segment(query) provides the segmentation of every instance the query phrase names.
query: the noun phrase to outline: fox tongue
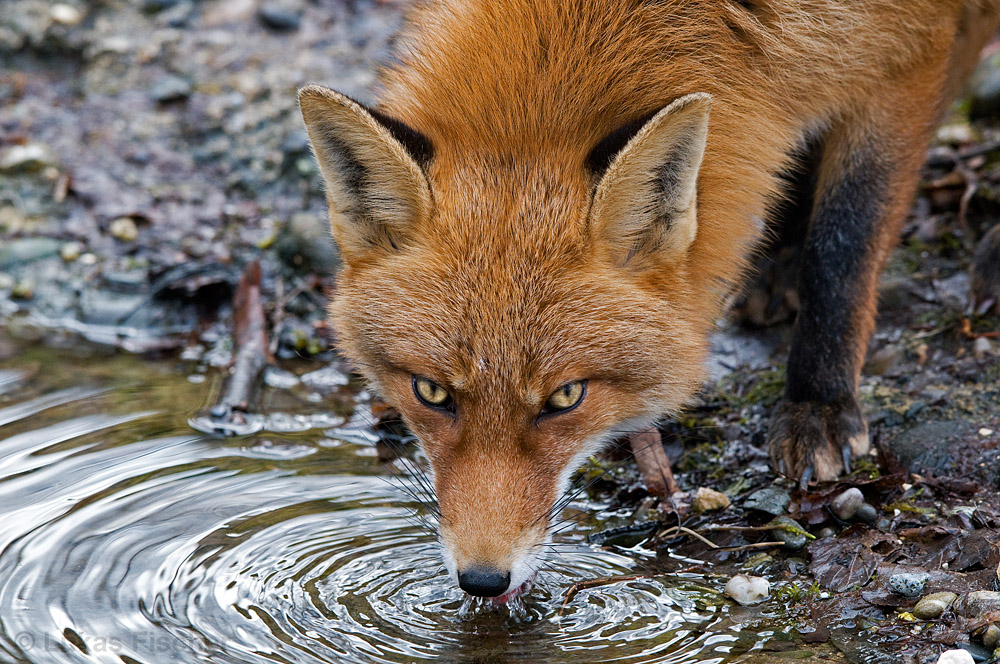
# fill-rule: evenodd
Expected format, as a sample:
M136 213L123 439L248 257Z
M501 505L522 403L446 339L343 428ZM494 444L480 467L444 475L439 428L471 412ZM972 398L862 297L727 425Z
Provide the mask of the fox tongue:
M500 596L496 597L490 599L494 606L501 606L506 604L513 599L522 595L528 592L532 586L536 575L534 574L519 586Z

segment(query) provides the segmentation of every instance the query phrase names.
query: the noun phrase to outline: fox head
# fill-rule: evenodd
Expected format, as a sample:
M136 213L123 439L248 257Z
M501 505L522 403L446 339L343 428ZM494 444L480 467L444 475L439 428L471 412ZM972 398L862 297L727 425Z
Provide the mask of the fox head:
M706 308L689 284L689 248L697 233L697 182L706 142L711 98L706 94L690 94L590 145L507 146L502 150L420 131L324 87L310 86L299 91L300 106L326 188L332 231L343 258L330 313L342 348L379 394L401 412L429 458L440 509L440 535L449 572L469 594L495 598L515 591L534 575L550 529L551 513L573 470L606 442L676 410L701 382L705 345Z

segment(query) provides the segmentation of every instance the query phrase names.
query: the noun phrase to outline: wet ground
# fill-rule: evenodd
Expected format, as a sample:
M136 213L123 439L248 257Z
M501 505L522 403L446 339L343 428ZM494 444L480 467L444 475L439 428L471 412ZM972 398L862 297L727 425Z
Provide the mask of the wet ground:
M663 425L683 495L666 505L647 496L631 463L612 454L582 470L578 482L593 484L565 518L581 522L565 532L549 570L517 615L467 610L442 576L421 506L408 497L417 479L403 460L390 469L376 461L369 403L332 352L322 309L336 257L323 223L324 202L295 106L294 89L307 82L327 83L364 100L373 92L375 65L387 55L402 8L392 1L108 0L99 3L5 0L0 8L0 466L0 639L0 659L15 661L410 661L441 656L447 661L598 661L609 647L626 662L770 662L779 659L847 662L934 662L942 650L962 646L979 661L999 661L988 629L1000 616L1000 363L1000 317L968 314L968 269L975 244L1000 215L1000 61L983 65L970 97L956 106L929 153L920 194L880 288L880 317L860 389L877 451L843 482L799 493L769 471L764 444L768 415L780 392L794 299L780 278L766 279L738 308L746 327L720 322L710 383L681 421ZM224 440L201 434L233 358L231 294L251 259L261 260L263 298L275 362L251 407L250 434ZM720 594L727 580L740 571L769 579L771 598L742 608ZM917 618L916 604L939 590L957 594L937 617ZM699 488L723 492L732 505L701 514L691 507ZM849 514L838 501L852 487L869 507ZM561 609L573 583L593 581Z

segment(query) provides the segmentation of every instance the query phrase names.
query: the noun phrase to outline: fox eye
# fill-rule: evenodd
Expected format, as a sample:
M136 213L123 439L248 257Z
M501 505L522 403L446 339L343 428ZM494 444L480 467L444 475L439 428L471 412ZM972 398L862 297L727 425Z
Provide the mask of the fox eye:
M550 395L544 406L543 414L548 414L562 412L570 410L577 406L582 400L586 390L586 381L574 381L565 384L557 389L554 393Z
M425 405L431 408L442 410L453 411L454 407L454 403L452 398L448 391L436 383L428 379L421 376L413 376L412 381L413 390L416 397Z

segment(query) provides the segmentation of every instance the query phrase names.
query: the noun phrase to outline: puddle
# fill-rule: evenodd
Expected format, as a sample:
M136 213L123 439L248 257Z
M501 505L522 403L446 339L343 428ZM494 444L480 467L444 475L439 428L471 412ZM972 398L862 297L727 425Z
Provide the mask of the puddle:
M554 554L516 617L505 609L462 612L463 594L446 578L425 507L413 501L376 460L369 433L352 416L349 387L318 402L275 392L262 400L281 415L264 417L260 432L227 438L207 436L189 426L219 392L218 376L191 382L192 364L174 360L156 361L98 350L52 351L35 346L21 348L0 367L0 660L21 662L208 663L602 661L629 662L736 662L762 638L759 625L748 634L719 597L719 584L694 575L645 578L581 590L560 614L564 593L575 581L640 572L650 557L587 546L584 529L559 534Z

